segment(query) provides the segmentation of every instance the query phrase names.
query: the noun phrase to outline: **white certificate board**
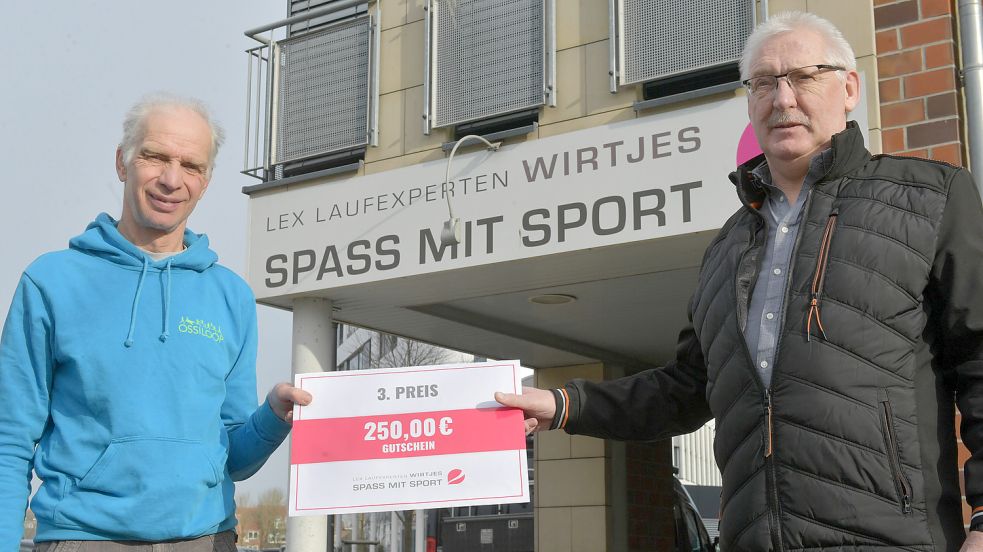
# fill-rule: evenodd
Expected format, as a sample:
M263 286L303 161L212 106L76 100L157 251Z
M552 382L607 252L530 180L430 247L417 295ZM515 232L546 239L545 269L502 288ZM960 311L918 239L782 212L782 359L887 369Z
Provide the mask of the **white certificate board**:
M506 408L493 400L494 391L521 393L519 361L494 361L490 362L304 374L296 375L295 385L310 392L314 398L309 406L295 406L291 445L291 468L289 516L317 515L529 502L528 471L522 410Z

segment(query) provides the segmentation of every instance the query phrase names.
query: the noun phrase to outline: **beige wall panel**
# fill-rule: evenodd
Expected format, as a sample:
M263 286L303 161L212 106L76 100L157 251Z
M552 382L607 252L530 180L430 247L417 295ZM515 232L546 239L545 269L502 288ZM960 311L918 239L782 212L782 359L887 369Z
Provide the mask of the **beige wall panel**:
M444 151L439 150L428 150L408 155L394 157L366 164L364 170L364 174L374 174L434 160L445 159Z
M770 0L768 6L770 16L784 11L807 11L807 4L806 0Z
M604 0L557 0L556 5L556 46L558 50L562 50L609 38L608 2Z
M402 25L406 23L407 7L408 0L377 0L380 2L381 16L381 28L385 30Z
M422 21L382 31L381 39L380 68L380 93L383 94L416 86L421 86L423 82L424 27Z
M573 546L572 541L573 532L571 517L571 508L561 507L563 508L541 508L536 510L535 528L537 540L536 552L570 552Z
M610 92L609 61L609 41L605 40L585 45L585 65L584 78L586 110L587 115L629 107L638 99L639 86L631 86L621 87L615 95Z
M423 134L423 120L424 90L423 86L415 86L404 91L404 124L403 128L404 134L404 152L408 154L429 149L438 148L451 138L449 129L442 128L438 129L432 129L429 136Z
M592 381L601 381L603 378L603 365L599 363L586 364L562 367L544 368L536 369L534 373L535 377L535 386L542 389L558 388L571 379L578 378L588 379Z
M539 498L538 503L540 507L573 506L601 506L606 503L605 482L605 458L590 458L586 459L550 460L537 462L536 485Z
M425 13L424 7L426 3L426 0L405 0L407 4L407 14L406 18L407 22L414 22L424 19Z
M565 459L571 458L571 436L564 431L560 430L555 430L551 431L543 431L536 433L535 449L536 459L540 461L546 460Z
M403 118L402 114L403 108L403 93L402 91L381 95L379 102L379 122L378 147L369 146L366 151L365 162L370 163L378 160L403 155Z
M382 31L379 60L380 66L380 77L379 82L380 94L387 94L401 89L402 72L401 61L403 46L403 27L401 26Z
M424 50L425 28L422 20L417 22L409 23L403 27L404 31L402 45L401 66L402 70L401 88L408 88L423 85L424 77Z
M579 435L574 435L570 437L570 455L575 458L602 457L606 455L605 439Z
M552 124L540 126L540 138L556 135L577 130L587 129L606 124L635 118L635 111L631 108L623 109L605 112L598 114Z
M866 91L867 99L868 126L872 129L881 128L878 76L876 56L871 55L857 59L857 71L863 73L864 78L861 83L862 90Z
M594 506L590 507L571 507L572 543L571 552L596 552L606 550L608 528L606 523L607 515L607 508L602 506Z
M872 0L808 0L808 11L827 19L837 26L854 49L856 57L861 57L875 54L875 47L873 9Z
M557 52L556 83L556 107L544 107L540 119L540 124L547 124L581 117L586 114L584 95L584 79L585 49L578 47Z

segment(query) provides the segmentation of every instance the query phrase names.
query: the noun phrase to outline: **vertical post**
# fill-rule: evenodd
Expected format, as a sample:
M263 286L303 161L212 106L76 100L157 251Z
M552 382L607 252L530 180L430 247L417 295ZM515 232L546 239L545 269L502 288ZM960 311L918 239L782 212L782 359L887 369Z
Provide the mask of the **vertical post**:
M328 300L317 298L300 298L293 301L292 370L294 374L330 371L334 370L336 365L335 356L336 350L335 333L332 329L332 303ZM325 516L311 516L309 517L289 517L287 523L287 552L325 552L331 545L331 519Z
M414 514L415 522L415 552L426 552L426 535L425 510L415 510Z
M397 541L398 535L398 531L401 526L400 518L396 511L391 511L390 516L389 548L387 548L387 552L396 552L399 548L397 543L402 541Z
M613 94L618 93L618 42L620 38L618 30L617 19L618 7L615 0L609 0L609 9L608 11L609 17L609 91Z
M983 99L983 4L978 0L958 0L958 13L963 64L962 68L966 101L966 122L969 159L969 169L975 173L977 186L983 194L983 143L983 110L979 107Z
M379 514L373 513L369 513L369 534L368 539L377 542L381 542L381 537L378 533L378 526L377 519ZM378 552L378 545L370 545L369 552Z
M352 530L352 540L359 541L367 540L365 530L365 513L356 513ZM352 545L353 552L366 552L367 548L365 544L360 544L356 545Z

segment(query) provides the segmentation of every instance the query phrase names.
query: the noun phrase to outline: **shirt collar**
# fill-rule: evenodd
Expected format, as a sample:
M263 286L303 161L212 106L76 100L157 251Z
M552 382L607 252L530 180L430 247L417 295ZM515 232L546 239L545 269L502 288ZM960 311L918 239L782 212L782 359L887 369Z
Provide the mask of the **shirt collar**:
M833 152L832 148L828 148L812 157L809 168L802 184L802 191L805 191L820 179L828 172L832 165L833 157ZM758 178L770 197L774 197L777 194L784 194L773 184L771 175L766 158L757 166L751 170L751 174Z

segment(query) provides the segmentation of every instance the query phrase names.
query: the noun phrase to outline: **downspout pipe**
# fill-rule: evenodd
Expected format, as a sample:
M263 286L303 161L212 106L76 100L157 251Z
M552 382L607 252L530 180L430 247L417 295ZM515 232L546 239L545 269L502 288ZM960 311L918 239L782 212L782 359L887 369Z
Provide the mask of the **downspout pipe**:
M969 157L969 168L976 172L976 183L983 196L983 121L983 11L982 0L958 0L958 14L961 39L962 73L966 104L967 133Z

